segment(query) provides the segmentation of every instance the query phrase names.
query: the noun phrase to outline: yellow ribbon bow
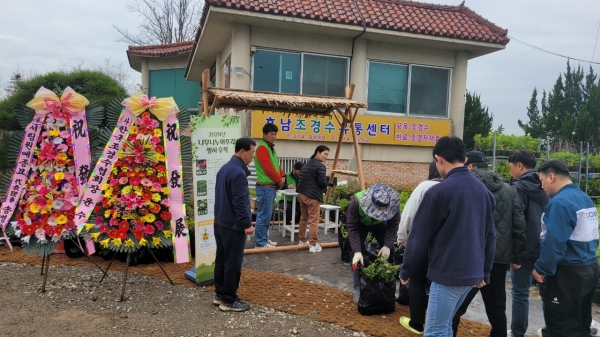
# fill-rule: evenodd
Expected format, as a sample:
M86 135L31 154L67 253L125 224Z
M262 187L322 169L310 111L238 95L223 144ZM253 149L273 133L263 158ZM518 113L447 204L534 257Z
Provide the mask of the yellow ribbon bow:
M34 99L27 103L27 106L37 111L45 111L49 112L61 108L68 111L72 114L75 114L80 111L89 104L89 101L83 96L75 92L72 88L68 87L66 88L60 98L53 92L42 86L36 93Z
M155 97L150 98L142 92L139 91L123 101L122 105L130 110L135 116L139 116L147 109L157 117L161 121L165 121L168 116L170 115L173 110L178 111L177 105L172 97L162 98L158 99Z

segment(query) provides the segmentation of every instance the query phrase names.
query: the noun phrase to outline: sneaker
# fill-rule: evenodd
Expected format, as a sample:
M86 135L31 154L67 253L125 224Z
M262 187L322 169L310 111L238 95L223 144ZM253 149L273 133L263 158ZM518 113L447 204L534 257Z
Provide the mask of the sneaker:
M415 334L422 335L423 333L423 331L419 331L415 329L410 326L410 318L403 316L401 317L400 317L399 321L402 327L406 328L406 329Z
M250 309L250 305L246 302L239 300L235 300L235 301L229 304L225 303L220 304L219 306L219 310L223 311L240 312L246 311Z
M219 297L215 296L212 303L214 304L212 305L219 306L223 303Z
M276 242L269 240L268 241L268 245L275 246L277 246L277 242Z
M309 241L304 241L306 242L299 241L299 244L300 246L309 245Z
M539 328L537 331L537 336L539 337L543 337L542 328Z
M266 244L268 245L262 246L255 246L255 249L266 248L273 248L277 247L268 243Z
M322 251L322 248L317 242L315 246L309 246L309 252L312 253L317 253Z

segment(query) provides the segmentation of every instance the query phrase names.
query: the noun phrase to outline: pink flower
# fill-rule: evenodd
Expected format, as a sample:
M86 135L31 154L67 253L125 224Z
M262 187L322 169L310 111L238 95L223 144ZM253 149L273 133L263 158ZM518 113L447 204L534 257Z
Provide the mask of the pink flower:
M40 152L38 156L40 159L45 160L52 160L56 159L57 155L59 154L55 147L55 145L49 142L45 141L43 141L40 146Z
M159 137L155 137L153 136L151 140L151 142L155 144L159 144L160 143L160 139Z
M102 218L99 216L97 216L95 221L96 225L98 225L102 223L103 222L103 218Z
M128 182L128 178L126 177L122 177L119 179L119 183L122 185L126 184Z
M153 184L151 180L147 178L142 178L141 183L143 186L148 187L152 187Z
M107 224L104 224L99 227L99 231L102 233L107 233L108 229L109 228L105 225Z
M70 137L70 133L67 131L61 131L59 135L61 136L59 137L65 138L65 139L69 137Z
M145 226L143 230L144 230L144 233L148 235L152 235L155 231L154 227L150 225L146 226Z
M162 187L161 185L157 183L153 183L152 187L155 191L159 192L157 191L161 191Z
M118 226L118 219L114 218L111 218L109 222L110 225L113 226Z
M136 186L140 185L141 181L141 179L137 177L133 177L129 179L129 181L132 186Z
M159 221L156 221L154 224L157 230L162 230L164 227L163 223Z
M161 202L161 206L162 205L166 207L170 207L170 204L169 199L165 198L166 199L161 200L160 204Z

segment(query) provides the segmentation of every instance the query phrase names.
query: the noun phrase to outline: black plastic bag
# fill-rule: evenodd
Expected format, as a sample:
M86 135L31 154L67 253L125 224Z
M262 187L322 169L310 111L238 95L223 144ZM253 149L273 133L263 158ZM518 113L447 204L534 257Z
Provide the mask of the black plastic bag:
M401 265L403 262L404 253L405 247L401 245L394 247L393 257L393 261L389 261L394 265Z
M78 258L82 256L84 254L79 247L76 242L73 241L78 239L76 238L73 240L64 240L64 248L66 255L70 258ZM80 244L84 244L82 239Z
M394 311L396 298L395 299L396 282L384 282L371 280L363 275L361 275L361 279L360 294L358 304L358 310L361 315L373 315L390 313Z
M368 266L375 261L378 257L379 248L379 244L376 242L371 242L369 243L365 242L365 251L363 251L364 267Z
M409 306L409 284L405 284L407 285L400 285L399 292L399 296L397 300L398 303L405 306Z
M349 263L352 261L353 255L352 249L350 245L350 241L348 235L344 238L343 235L344 230L347 234L347 231L344 223L339 229L338 232L338 240L339 246L341 250L341 258L343 262Z

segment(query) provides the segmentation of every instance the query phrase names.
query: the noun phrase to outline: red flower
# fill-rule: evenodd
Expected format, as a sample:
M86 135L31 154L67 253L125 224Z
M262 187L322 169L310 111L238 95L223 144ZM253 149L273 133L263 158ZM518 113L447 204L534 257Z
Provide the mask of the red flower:
M125 231L125 232L129 229L129 225L128 221L124 220L121 220L123 221L120 221L118 227L120 232L121 231Z
M63 226L57 226L55 227L54 228L54 234L58 236L60 236L64 228Z
M152 198L152 193L147 191L143 191L142 194L142 198L147 201L150 201Z
M160 178L159 177L158 182L159 184L164 185L167 183L167 178L164 176Z
M161 210L161 207L157 204L152 204L150 207L150 211L154 214L158 214Z
M22 233L26 235L33 235L36 229L34 225L26 225L22 227Z
M148 210L146 208L142 208L139 210L140 214L144 215L148 214Z
M108 231L108 237L112 239L117 238L118 232L116 229L112 229Z
M166 172L166 169L164 165L158 165L156 169L157 169L157 171L165 173L163 172Z
M143 238L144 234L145 233L141 230L135 230L134 233L134 237L135 235L136 239L141 240Z
M108 226L106 224L102 224L99 228L100 233L107 233L108 229Z
M141 117L144 118L150 118L150 114L147 112L143 112L145 113L142 113Z
M148 226L145 226L143 231L145 232L143 233L150 235L154 234L155 230L155 228L151 225L146 225Z
M158 145L156 145L154 150L158 153L162 153L164 152L164 148L162 146Z
M164 211L160 213L160 218L161 216L162 220L167 221L171 219L171 213L167 211Z
M127 236L127 232L123 230L118 230L116 235L117 237L117 238L121 239L125 239Z
M103 219L102 218L98 216L95 221L96 225L97 225L103 222ZM97 213L100 211L95 211L95 213Z

